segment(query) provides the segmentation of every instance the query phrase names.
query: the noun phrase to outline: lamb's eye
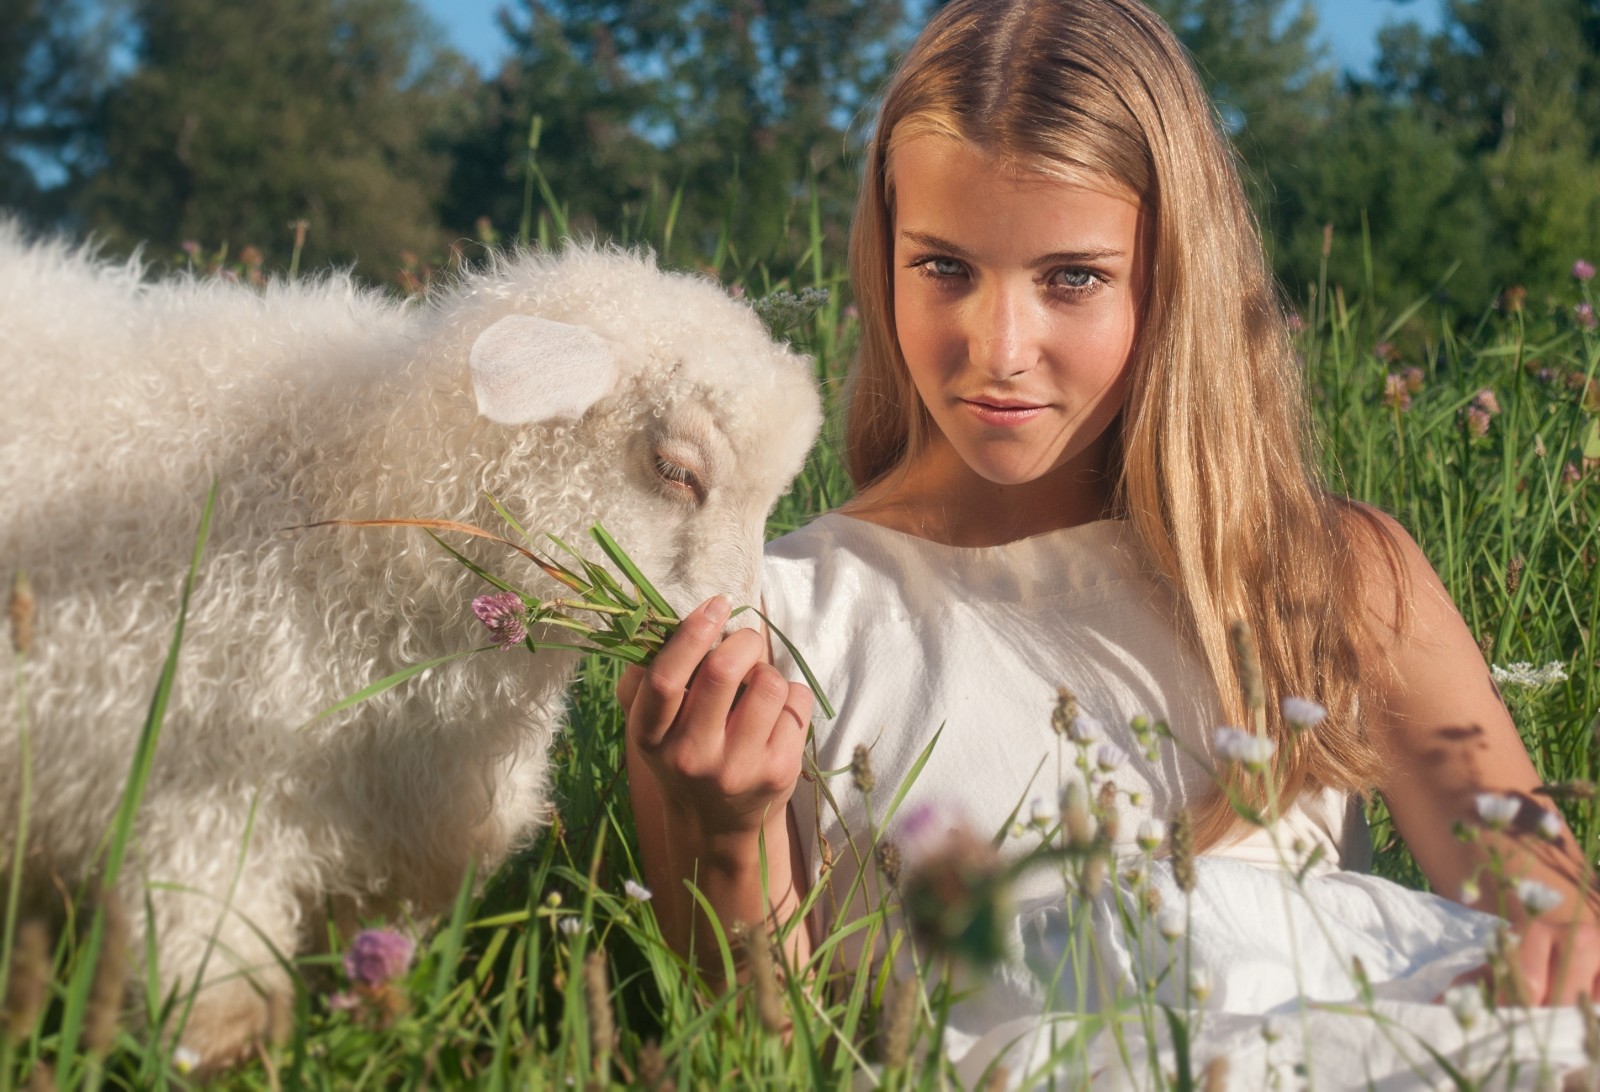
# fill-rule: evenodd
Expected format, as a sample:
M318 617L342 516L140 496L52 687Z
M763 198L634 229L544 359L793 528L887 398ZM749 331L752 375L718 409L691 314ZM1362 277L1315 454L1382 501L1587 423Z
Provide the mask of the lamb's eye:
M664 455L658 453L654 459L655 472L669 492L680 492L698 501L703 496L703 484L692 469Z

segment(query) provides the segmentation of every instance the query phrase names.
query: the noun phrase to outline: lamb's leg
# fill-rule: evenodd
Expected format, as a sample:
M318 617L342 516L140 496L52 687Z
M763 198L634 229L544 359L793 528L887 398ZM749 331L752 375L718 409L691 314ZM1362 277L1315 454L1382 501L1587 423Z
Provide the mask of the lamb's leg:
M139 861L147 882L125 899L147 898L149 914L136 917L140 925L153 931L158 965L155 972L166 1006L160 1017L167 1037L177 1032L178 1043L196 1053L204 1070L220 1069L244 1057L256 1041L269 1040L287 1029L282 1024L292 1006L294 985L285 966L299 945L300 910L289 875L273 867L272 855L253 851L224 875L185 875L174 862ZM133 944L142 950L143 930L135 930ZM199 863L192 857L185 862L191 869Z

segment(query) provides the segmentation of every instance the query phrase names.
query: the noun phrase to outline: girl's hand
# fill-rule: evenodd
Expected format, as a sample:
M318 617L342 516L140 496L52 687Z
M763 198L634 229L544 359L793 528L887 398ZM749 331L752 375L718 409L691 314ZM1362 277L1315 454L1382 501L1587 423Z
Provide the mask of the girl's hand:
M627 744L649 770L667 821L685 836L713 848L726 841L750 841L764 829L775 833L798 780L813 698L806 686L790 682L767 661L767 643L759 632L742 628L716 644L731 610L728 601L719 595L690 613L647 668L629 667L618 684L618 697L627 713Z
M1530 1005L1568 1005L1576 1003L1579 993L1593 998L1600 997L1600 928L1590 922L1547 922L1536 920L1519 929L1520 937L1513 962L1521 980L1519 987L1525 989L1525 998L1518 999Z

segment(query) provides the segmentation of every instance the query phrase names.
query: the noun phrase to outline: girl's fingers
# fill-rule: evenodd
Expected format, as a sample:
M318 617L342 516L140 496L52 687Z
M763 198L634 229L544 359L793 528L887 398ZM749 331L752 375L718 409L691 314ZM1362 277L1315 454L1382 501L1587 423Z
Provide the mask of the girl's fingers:
M764 754L773 733L773 724L779 720L789 695L788 682L775 667L758 662L749 669L743 681L743 693L737 700L727 720L726 760L729 765L746 770L756 770L764 761Z
M742 629L734 632L699 662L692 684L682 702L679 726L687 742L693 740L698 751L715 744L718 751L722 749L722 736L728 727L729 717L740 688L755 665L760 662L764 653L764 642L754 630Z
M629 664L624 669L619 678L616 689L616 697L619 705L625 713L631 710L635 698L639 690L644 674L643 669L636 665Z
M728 599L717 595L703 604L685 618L642 674L629 709L629 727L643 746L654 748L662 743L685 701L685 691L694 675L718 640L731 609Z

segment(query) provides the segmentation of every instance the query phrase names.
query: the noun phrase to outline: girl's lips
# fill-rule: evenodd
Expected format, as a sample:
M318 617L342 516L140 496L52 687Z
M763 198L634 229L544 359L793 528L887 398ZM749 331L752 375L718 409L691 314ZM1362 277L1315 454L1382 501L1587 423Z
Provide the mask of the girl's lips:
M1016 426L1029 422L1045 412L1047 407L1039 404L961 399L962 405L980 421L988 425L1003 426Z

